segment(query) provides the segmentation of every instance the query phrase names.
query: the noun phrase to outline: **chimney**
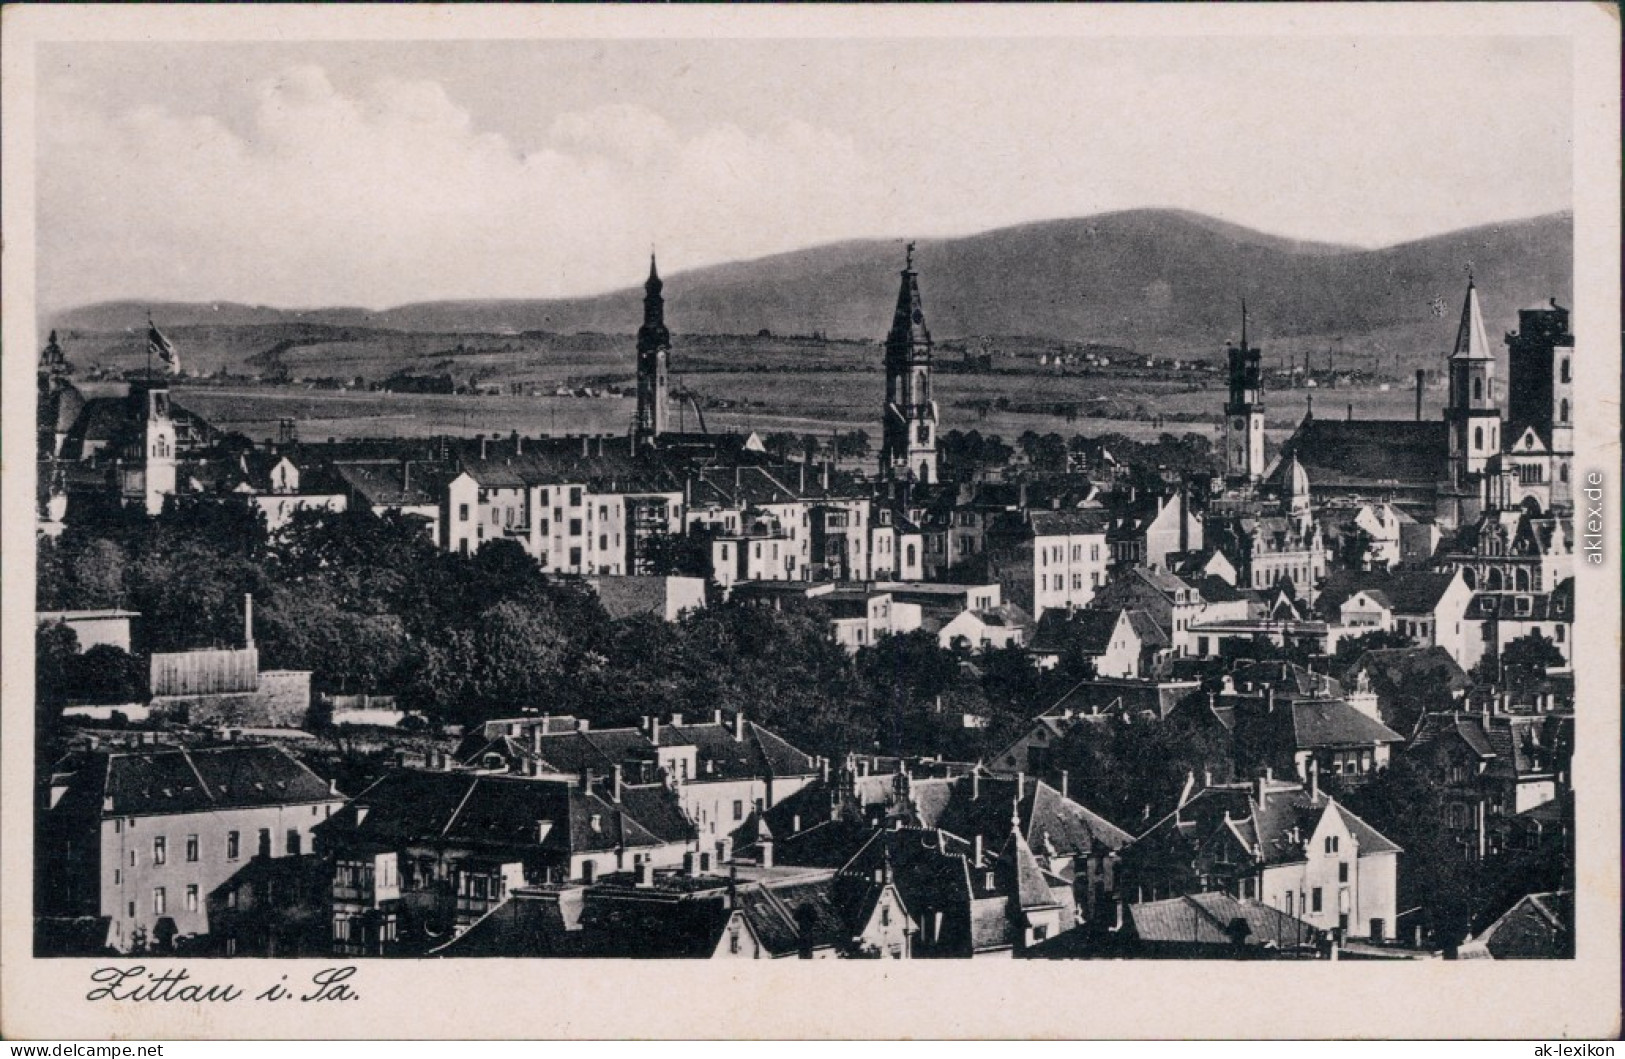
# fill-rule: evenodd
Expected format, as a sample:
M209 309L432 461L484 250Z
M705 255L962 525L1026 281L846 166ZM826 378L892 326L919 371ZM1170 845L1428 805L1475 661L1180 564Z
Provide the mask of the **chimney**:
M792 835L800 833L802 829L801 824L801 816L798 814L794 814L792 818L792 826L791 833Z
M590 455L589 447L590 443L589 435L583 434L581 438L581 443L582 447L581 452L581 456L584 458Z
M972 783L971 790L971 799L974 803L979 797L979 783L980 777L978 769L972 769L971 774Z
M636 870L636 887L645 889L654 887L654 866L651 859L647 857L638 863Z
M798 496L806 493L806 465L805 460L799 464L798 479Z
M830 781L830 764L827 756L820 756L819 761L820 778L822 783L827 786Z
M1307 761L1309 777L1311 801L1318 800L1320 794L1318 760L1312 756Z
M1060 770L1060 792L1063 798L1069 797L1069 770Z
M488 455L487 442L487 437L482 433L478 435L479 447L479 455L481 460L486 460Z
M1020 799L1024 793L1025 776L1024 772L1017 772L1015 782L1017 799Z
M597 777L595 773L591 768L583 767L580 772L578 780L579 789L585 792L590 792Z
M244 648L254 648L253 620L253 597L251 593L245 593L244 602Z
M681 727L684 723L684 715L679 712L673 712L671 716L670 724L674 727Z
M713 711L713 724L721 727L723 724L724 711L719 708Z
M585 718L578 718L576 721L576 731L583 733L590 731L590 720Z
M734 739L739 742L743 742L745 737L745 718L743 712L741 711L734 714Z
M530 746L533 753L539 755L542 749L543 737L546 724L545 717L542 722L532 726L530 730Z
M329 794L337 796L339 792L336 779L330 778L328 782Z
M648 738L653 745L658 747L660 736L661 722L658 716L651 716L649 719L649 731Z
M979 832L974 836L973 845L973 867L981 867L984 855L984 842L983 837Z
M771 832L764 832L759 839L759 865L763 868L772 868L774 864L774 843Z
M1417 369L1415 373L1415 419L1419 422L1423 420L1423 398L1425 382L1425 369Z
M1261 810L1267 805L1267 800L1269 783L1268 770L1266 770L1266 775L1259 777L1255 780L1255 800Z
M1351 422L1353 418L1353 406L1352 402L1347 402L1347 408L1346 419Z
M624 779L624 773L623 766L617 762L612 769L612 793L613 801L620 803L622 796L622 790Z

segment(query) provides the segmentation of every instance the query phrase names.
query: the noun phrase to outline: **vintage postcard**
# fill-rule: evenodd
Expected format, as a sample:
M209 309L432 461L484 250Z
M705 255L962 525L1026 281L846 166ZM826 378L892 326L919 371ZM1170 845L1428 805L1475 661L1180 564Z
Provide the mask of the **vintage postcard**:
M4 10L4 920L0 1031L14 1038L449 1037L1599 1037L1619 1031L1619 18L1602 4L690 9L13 7Z

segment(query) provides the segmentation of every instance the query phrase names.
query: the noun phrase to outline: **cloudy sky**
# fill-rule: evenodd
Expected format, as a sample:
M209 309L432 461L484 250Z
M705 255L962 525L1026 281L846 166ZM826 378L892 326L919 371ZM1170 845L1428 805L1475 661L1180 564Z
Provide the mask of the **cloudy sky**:
M635 284L652 243L669 272L848 238L957 235L1019 222L1146 206L1184 207L1285 236L1375 247L1466 226L1570 208L1571 81L1567 41L1553 38L1211 38L1197 39L504 42L249 44L116 43L43 45L39 52L38 295L45 311L114 298L229 300L285 306L386 305L436 298L568 296Z

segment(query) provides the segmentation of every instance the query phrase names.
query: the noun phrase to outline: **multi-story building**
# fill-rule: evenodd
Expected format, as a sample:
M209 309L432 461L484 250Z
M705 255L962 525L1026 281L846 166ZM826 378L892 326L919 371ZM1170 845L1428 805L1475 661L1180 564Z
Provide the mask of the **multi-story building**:
M1505 441L1514 476L1507 504L1517 504L1527 497L1535 498L1543 510L1573 510L1573 377L1574 337L1569 329L1569 310L1552 299L1548 306L1519 310L1519 331L1505 336L1509 352L1509 389Z
M1339 931L1341 936L1379 941L1394 937L1397 925L1397 867L1401 849L1313 784L1283 783L1265 775L1254 782L1206 786L1196 791L1122 852L1122 891L1137 903L1217 890L1243 901L1257 901L1326 931Z
M319 849L333 864L331 914L333 950L342 956L421 952L463 931L523 886L593 880L604 873L680 864L695 838L692 825L677 808L675 794L662 783L628 785L616 768L602 784L590 768L576 776L493 774L442 769L401 769L385 774L319 829Z
M71 771L53 776L48 805L38 818L39 914L49 916L100 916L108 923L107 945L121 952L168 946L180 939L210 934L207 897L255 859L299 856L311 850L313 829L345 804L336 789L280 747L240 745L203 749L155 749L92 754L72 763Z

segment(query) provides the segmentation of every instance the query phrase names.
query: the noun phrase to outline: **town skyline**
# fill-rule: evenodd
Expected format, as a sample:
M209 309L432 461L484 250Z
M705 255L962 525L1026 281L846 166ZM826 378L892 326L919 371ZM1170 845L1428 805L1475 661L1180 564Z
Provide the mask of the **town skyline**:
M570 297L623 289L628 264L656 244L672 273L851 240L953 237L1045 220L1147 208L1185 209L1283 238L1371 248L1572 208L1568 54L1545 40L1468 39L1442 55L1424 39L1167 40L963 41L540 42L50 45L42 72L40 156L40 304L46 311L122 298L232 301L298 307L489 297ZM1339 131L1351 123L1390 131L1358 142Z

